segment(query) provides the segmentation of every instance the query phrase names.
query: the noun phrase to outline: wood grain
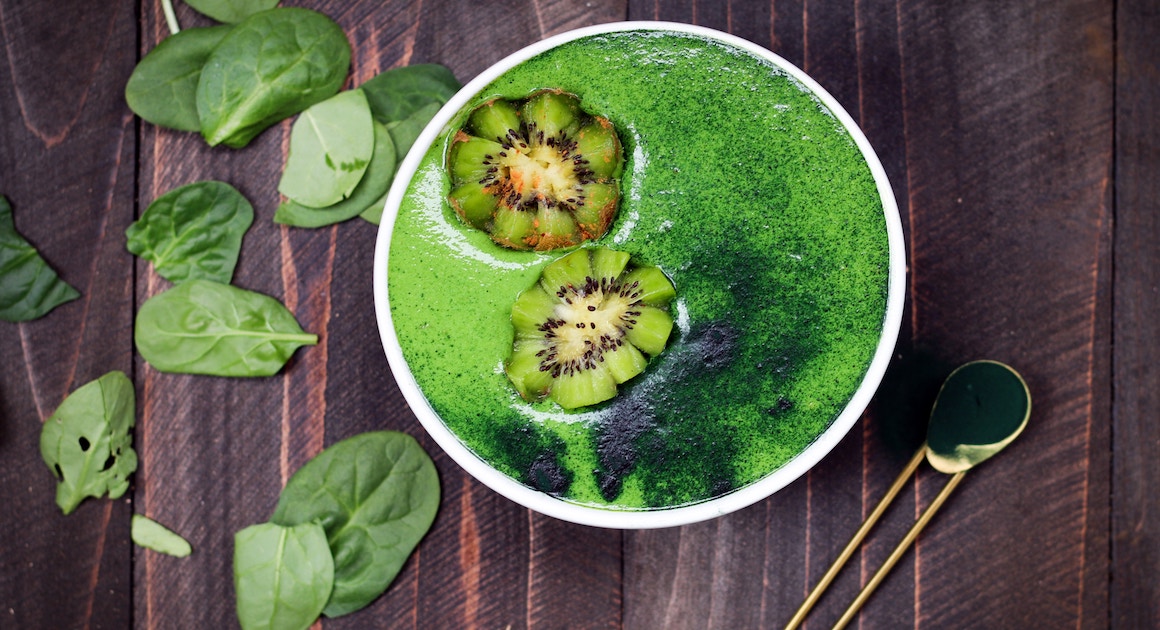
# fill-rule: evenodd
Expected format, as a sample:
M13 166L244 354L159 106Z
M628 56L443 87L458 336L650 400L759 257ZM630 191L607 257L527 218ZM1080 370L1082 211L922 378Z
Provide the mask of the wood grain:
M1157 393L1156 349L1160 346L1160 332L1155 315L1160 311L1160 268L1156 243L1160 235L1160 145L1160 124L1155 116L1160 99L1160 11L1154 3L1122 1L1116 7L1117 51L1115 82L1116 113L1115 148L1115 201L1114 372L1112 554L1111 618L1113 626L1127 628L1160 627L1160 585L1155 578L1160 572L1160 506L1155 499L1160 489L1160 468L1155 420L1160 414L1160 398Z
M76 627L127 627L131 619L131 551L128 524L130 501L88 501L66 518L54 503L55 481L37 450L41 425L71 391L113 369L131 373L132 264L120 238L132 218L136 152L135 123L124 107L120 88L135 62L135 16L131 2L110 2L100 6L77 3L70 20L46 29L43 14L33 3L0 2L0 135L0 192L12 202L16 227L82 296L38 320L22 324L0 323L0 479L4 509L0 540L0 626L19 628Z
M1035 400L1030 427L1016 445L969 477L940 520L917 545L914 557L919 620L956 619L975 626L1017 607L1016 625L1091 625L1106 620L1106 602L1092 595L1106 566L1107 538L1100 523L1106 516L1107 468L1106 371L1100 370L1109 350L1106 307L1099 290L1109 273L1109 218L1111 25L1109 8L1095 2L1068 5L922 9L900 13L905 69L907 165L910 189L914 337L953 364L984 357L1006 361L1025 374ZM976 576L979 595L962 598L954 591L966 576ZM940 484L919 482L920 492L927 501ZM871 617L887 600L872 601L864 614ZM953 50L942 43L953 34L963 37ZM1002 586L979 577L1003 574ZM1069 76L1067 86L1047 78ZM1012 60L996 72L996 59ZM1046 555L1060 562L1035 562ZM996 522L995 513L1011 515Z
M309 455L307 449L320 450L320 428L310 428L310 407L301 401L310 394L296 389L292 398L285 394L301 377L295 369L270 378L236 379L158 373L137 356L142 411L139 432L141 462L134 508L185 535L195 552L181 561L138 548L134 557L134 594L135 624L147 629L179 626L230 627L238 622L231 606L204 606L204 601L233 601L232 566L234 532L268 519L274 507L287 467L301 464ZM179 186L202 180L221 180L235 186L255 207L255 222L245 237L233 284L287 302L300 287L292 269L283 270L283 250L291 246L271 220L281 162L283 127L276 127L261 135L243 151L207 147L198 135L166 130L141 122L140 183L138 192L141 212L155 198ZM158 6L142 11L142 55L168 34ZM170 286L143 261L137 261L137 306ZM303 299L289 307L306 329L314 333L320 322L303 320L310 301ZM185 28L201 23L190 11L178 14ZM283 448L283 435L296 428L287 443L294 451ZM305 352L290 360L296 366L304 360Z

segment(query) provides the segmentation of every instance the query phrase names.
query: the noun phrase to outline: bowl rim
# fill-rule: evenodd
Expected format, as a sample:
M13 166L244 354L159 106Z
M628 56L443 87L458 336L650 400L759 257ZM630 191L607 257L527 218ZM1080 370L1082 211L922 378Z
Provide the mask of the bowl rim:
M677 526L703 521L745 508L770 496L804 475L837 445L861 417L880 384L894 351L902 320L906 271L903 231L896 200L882 164L859 126L837 100L802 70L775 53L742 38L707 27L663 21L624 21L589 26L566 31L523 47L489 67L461 88L433 117L402 162L386 201L374 251L373 294L380 336L391 371L409 407L432 438L456 463L489 488L522 506L553 517L583 525L619 529L646 529ZM880 339L863 379L841 412L818 437L787 463L761 479L728 494L691 505L650 510L629 510L572 503L530 488L492 467L467 447L446 426L424 396L403 356L390 313L388 289L388 257L391 237L400 204L423 156L457 113L482 90L514 66L562 44L585 37L627 31L645 30L689 34L733 46L773 64L807 88L843 125L868 163L883 206L889 253L887 303Z

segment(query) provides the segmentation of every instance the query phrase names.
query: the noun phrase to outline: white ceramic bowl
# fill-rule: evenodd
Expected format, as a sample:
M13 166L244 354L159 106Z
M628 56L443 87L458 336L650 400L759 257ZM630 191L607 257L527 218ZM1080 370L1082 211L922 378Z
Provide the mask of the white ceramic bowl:
M390 366L407 403L434 440L464 469L498 493L526 507L557 518L591 526L633 529L675 526L705 520L744 508L773 494L802 475L833 449L860 417L880 383L894 349L902 315L905 279L903 234L896 203L884 169L861 130L841 105L809 76L774 53L745 40L715 30L683 24L660 22L621 22L582 28L553 36L515 52L474 78L437 113L402 163L386 203L376 247L373 277L375 304L381 337ZM654 30L689 34L735 47L776 66L809 90L836 118L856 144L869 167L882 202L889 249L889 265L885 315L880 339L865 375L846 406L823 433L786 464L757 481L732 492L699 503L664 509L636 510L607 509L565 501L525 485L500 472L476 455L446 426L420 390L404 356L392 320L387 276L389 246L400 205L422 158L456 114L482 90L511 68L559 45L582 37L629 30Z

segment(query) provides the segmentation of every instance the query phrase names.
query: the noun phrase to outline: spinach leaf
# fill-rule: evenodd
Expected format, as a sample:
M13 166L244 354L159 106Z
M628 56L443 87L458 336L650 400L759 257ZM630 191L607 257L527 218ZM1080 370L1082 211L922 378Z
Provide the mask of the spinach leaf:
M244 146L265 128L336 94L344 82L351 58L351 47L343 31L331 18L311 10L293 7L271 9L251 16L234 26L211 53L201 73L197 90L197 108L203 136L212 147L221 144L236 148Z
M413 437L403 433L383 431L362 434L339 442L326 449L296 472L282 491L272 522L288 525L320 521L325 530L335 562L334 588L323 614L333 617L361 609L385 591L417 544L431 526L440 501L439 480L432 461Z
M366 94L373 116L384 124L404 120L423 107L432 103L444 103L462 87L448 68L437 64L418 64L392 69L381 73L359 86Z
M388 195L389 191L365 209L359 216L365 220L377 226L381 224L382 217L385 207L386 199Z
M334 564L322 526L310 521L290 528L268 523L251 526L236 533L233 567L238 619L244 630L283 630L306 629L317 619L331 592L334 576Z
M441 102L426 105L418 109L405 119L396 122L389 126L392 139L394 143L399 162L403 160L416 140L430 121L442 106Z
M61 304L79 298L79 292L62 280L40 255L35 248L16 231L11 206L4 196L0 194L0 319L12 322L28 321L39 318Z
M82 386L69 395L43 425L39 444L41 455L58 480L56 502L66 516L85 498L107 495L114 499L119 498L129 487L128 476L137 469L137 456L131 445L135 414L135 394L133 384L123 372L113 371Z
M196 93L202 69L213 50L230 30L230 26L185 29L165 39L144 56L134 69L126 85L125 98L131 110L143 119L156 125L184 131L199 131L201 127L197 112Z
M239 22L253 14L276 7L279 0L186 0L186 3L197 11L220 22L231 24Z
M414 111L405 119L391 123L388 127L395 148L396 158L396 171L418 137L426 126L442 106L443 101L427 104ZM366 210L360 214L362 218L376 225L380 224L386 198L386 192L380 198L368 206Z
M126 232L128 251L151 261L159 275L175 283L194 278L202 278L228 284L234 273L243 237L253 221L253 207L240 193L227 183L216 181L203 181L180 187L159 197L151 203L139 220L130 225Z
M348 197L364 176L375 146L372 119L365 95L360 89L342 92L309 108L301 114L292 126L287 162L278 187L279 192L301 205L317 208L330 206Z
M131 521L131 537L134 543L161 553L177 557L187 557L192 551L190 544L184 538L153 520L140 514L133 514Z
M229 376L268 376L277 372L299 346L317 344L317 335L305 333L288 309L275 299L259 293L207 280L192 279L147 300L137 315L134 340L142 357L158 371Z
M326 208L314 208L302 205L290 200L283 203L277 209L274 219L276 223L309 228L319 227L336 223L350 219L368 209L386 194L394 175L396 164L395 146L389 133L384 125L373 120L374 136L374 151L365 174L352 193L350 197Z

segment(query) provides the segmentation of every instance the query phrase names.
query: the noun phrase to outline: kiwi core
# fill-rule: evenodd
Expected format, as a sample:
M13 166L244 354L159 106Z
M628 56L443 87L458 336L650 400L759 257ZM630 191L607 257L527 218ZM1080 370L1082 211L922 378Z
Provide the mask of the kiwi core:
M541 371L550 371L554 377L584 368L591 369L604 360L603 354L623 345L624 331L632 329L640 312L632 309L639 306L640 293L631 286L625 287L616 282L598 282L589 277L583 286L564 286L557 289L556 296L564 301L555 307L554 314L542 327L549 342L540 367Z
M496 172L481 184L492 185L504 180L510 182L511 192L518 196L514 205L537 207L544 204L551 205L558 199L572 200L573 205L582 191L578 187L581 182L577 167L568 160L568 146L557 147L555 143L528 147L525 143L506 146L504 151L495 157Z

